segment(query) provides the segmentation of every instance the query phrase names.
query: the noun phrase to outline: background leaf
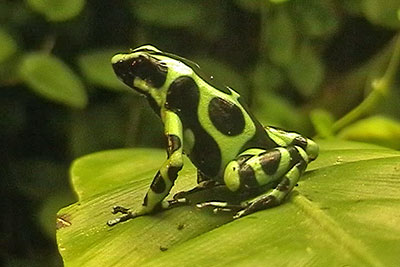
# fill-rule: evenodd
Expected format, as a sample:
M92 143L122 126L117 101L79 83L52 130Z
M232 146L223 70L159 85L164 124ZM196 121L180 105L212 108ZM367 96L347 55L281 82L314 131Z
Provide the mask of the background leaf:
M28 5L34 10L42 14L50 21L62 21L70 19L78 15L85 6L85 0L27 0Z
M157 0L150 1L132 1L132 11L138 18L144 22L155 25L159 25L165 27L172 27L183 26L185 27L194 25L202 17L202 13L201 6L199 2L192 1L178 0L171 1ZM167 16L164 14L172 14Z
M11 56L17 51L17 45L13 38L7 33L4 29L0 28L0 48L1 46L0 53L0 63L4 62L6 60Z
M312 47L308 45L303 43L298 49L297 53L296 53L287 69L288 75L289 78L296 87L300 93L306 96L310 96L317 90L321 83L324 77L324 67L321 60Z
M111 57L119 51L118 49L108 49L106 50L96 50L82 55L78 58L78 62L81 70L88 81L95 85L103 87L112 90L124 91L128 91L130 89L118 80L115 77L110 61Z
M332 1L308 0L297 0L293 2L295 13L294 20L299 22L303 28L302 27L303 32L313 38L319 37L328 36L337 31L339 24L338 20L334 13L335 9Z
M331 114L325 110L323 109L314 109L310 114L310 118L316 132L320 138L329 138L334 136L333 130L333 126L334 120Z
M293 108L287 100L283 98L267 92L259 91L255 99L253 111L261 123L265 125L271 125L293 130L299 129L306 119L305 116Z
M371 145L338 141L321 141L321 157L311 164L295 191L283 205L247 216L241 219L233 221L230 214L214 214L209 210L198 210L191 206L180 207L150 216L144 216L110 228L104 223L111 218L110 207L117 204L138 208L156 170L165 157L165 151L144 149L108 151L89 155L74 162L71 171L72 180L80 201L58 212L58 222L57 241L66 266L96 266L100 264L110 266L138 265L143 266L207 266L212 262L221 265L259 265L267 262L274 266L320 266L324 265L377 266L395 266L399 259L400 251L399 229L400 215L400 177L399 172L400 152ZM173 191L191 187L196 179L195 169L187 162ZM222 197L225 193L215 191L191 196L192 203L212 197Z
M78 76L75 75L70 68L59 59L51 55L40 53L33 53L25 56L21 64L19 72L24 81L37 93L47 98L75 108L82 108L86 106L87 102L87 96L83 85Z
M390 27L396 29L400 29L400 20L399 20L396 12L400 7L400 2L397 0L364 0L363 2L362 9L366 17L373 23L383 26Z
M339 137L344 139L357 141L368 142L377 144L389 147L396 149L400 149L400 123L390 118L382 116L373 116L368 118L360 120L354 123L340 131L338 135Z
M293 58L295 53L296 38L296 34L294 26L287 11L284 6L276 9L275 13L268 17L268 23L264 37L266 39L265 43L268 45L269 57L272 62L280 66L285 66L289 64Z

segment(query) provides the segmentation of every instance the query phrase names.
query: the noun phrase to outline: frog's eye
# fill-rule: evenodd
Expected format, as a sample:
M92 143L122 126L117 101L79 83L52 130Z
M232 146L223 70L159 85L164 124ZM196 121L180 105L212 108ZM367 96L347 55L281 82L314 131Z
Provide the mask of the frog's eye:
M143 80L149 80L148 77L153 75L151 74L157 71L157 66L150 59L141 55L133 60L132 59L131 68L130 66L131 71L135 76L139 77Z
M160 88L165 82L168 68L159 60L152 57L146 57L141 55L132 62L132 72L137 76L148 83L150 87Z
M167 67L158 60L154 58L142 55L126 59L122 59L117 61L113 63L113 68L115 72L120 78L123 82L130 86L132 86L135 78L138 77L146 82L150 87L160 88L165 82L167 71Z

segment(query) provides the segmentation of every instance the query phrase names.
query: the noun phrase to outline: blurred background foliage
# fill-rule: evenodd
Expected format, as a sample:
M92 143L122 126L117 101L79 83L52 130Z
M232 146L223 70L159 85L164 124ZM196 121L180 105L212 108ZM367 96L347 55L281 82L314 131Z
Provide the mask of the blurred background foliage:
M78 156L106 149L126 147L163 147L162 124L142 97L128 89L114 77L109 60L113 54L148 43L198 62L205 70L242 94L258 118L264 123L322 138L338 138L375 143L400 150L400 101L399 78L400 44L400 2L396 0L206 0L199 1L186 0L1 0L0 5L0 107L1 206L1 259L5 266L37 266L62 265L55 244L55 214L59 208L75 201L68 182L69 163Z

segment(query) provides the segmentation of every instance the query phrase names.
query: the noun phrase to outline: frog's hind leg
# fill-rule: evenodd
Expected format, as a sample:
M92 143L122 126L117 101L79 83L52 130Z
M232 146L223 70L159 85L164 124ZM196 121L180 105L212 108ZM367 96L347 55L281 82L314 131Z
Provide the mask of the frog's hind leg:
M224 180L227 187L232 191L244 192L249 191L255 188L264 188L269 189L263 194L256 197L248 202L241 203L240 205L231 205L225 202L208 202L199 204L198 207L212 206L219 210L239 210L233 218L238 218L260 210L266 209L280 204L297 183L308 163L308 157L306 152L299 146L289 146L287 147L279 147L271 150L253 149L244 152L235 160L230 162L225 169ZM270 188L276 185L272 190Z
M206 190L222 185L222 184L212 179L204 174L199 170L197 172L197 186L191 189L190 190L177 192L173 197L174 201L175 200L183 199L192 194Z
M282 178L278 185L271 191L271 190L257 197L249 202L246 207L238 211L234 216L235 219L252 213L261 210L267 209L281 204L281 203L297 183L303 172L305 168L305 164L299 162L288 171Z

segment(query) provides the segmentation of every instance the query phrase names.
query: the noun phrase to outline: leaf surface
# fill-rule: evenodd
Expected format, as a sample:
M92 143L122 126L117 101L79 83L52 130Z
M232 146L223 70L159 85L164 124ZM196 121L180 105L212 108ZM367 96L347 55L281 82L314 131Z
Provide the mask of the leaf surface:
M71 169L72 182L79 198L78 202L59 211L57 237L59 248L66 266L209 266L212 262L212 266L260 266L268 262L268 266L395 266L400 259L400 152L368 144L333 140L319 142L321 147L320 157L311 164L292 194L281 206L258 212L237 220L232 220L231 213L213 214L209 209L197 210L194 205L181 207L153 215L140 217L113 227L108 227L105 222L114 216L110 212L111 207L116 204L131 207L139 206L155 172L166 156L164 151L151 149L136 149L107 151L89 155L75 161ZM189 188L195 184L196 177L195 168L187 161L174 188L174 192ZM218 192L208 192L196 198L206 198Z

